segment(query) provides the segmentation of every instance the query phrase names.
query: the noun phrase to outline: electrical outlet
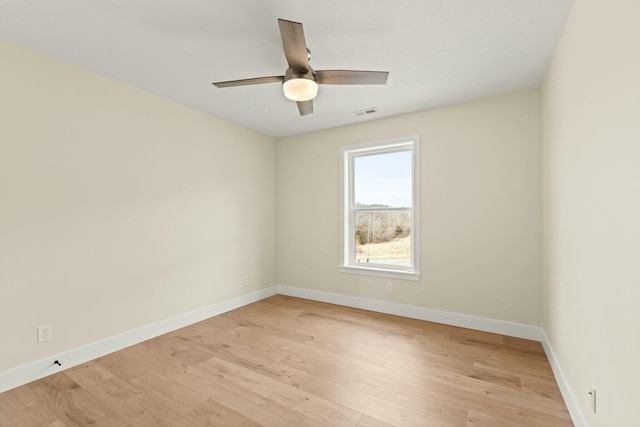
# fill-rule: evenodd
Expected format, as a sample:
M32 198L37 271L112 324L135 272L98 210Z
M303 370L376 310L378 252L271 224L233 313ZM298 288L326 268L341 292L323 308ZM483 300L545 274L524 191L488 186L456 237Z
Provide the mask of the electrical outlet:
M244 287L249 287L250 285L250 278L247 274L243 279L243 283Z
M392 293L393 291L393 286L392 282L387 282L386 285L386 292L388 293Z
M37 328L37 342L39 343L53 339L52 338L51 325L44 325Z
M596 412L596 390L593 384L589 384L589 392L588 390L590 407L595 415Z

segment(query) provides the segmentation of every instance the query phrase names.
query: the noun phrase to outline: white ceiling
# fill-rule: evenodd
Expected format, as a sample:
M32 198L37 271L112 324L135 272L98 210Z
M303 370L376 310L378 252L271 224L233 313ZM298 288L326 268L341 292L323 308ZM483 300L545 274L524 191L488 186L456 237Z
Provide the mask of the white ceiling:
M0 0L0 37L274 137L282 137L451 104L536 86L541 83L571 4L571 0L321 0L315 2L296 0ZM284 74L287 64L283 53L277 17L303 23L307 44L313 55L311 65L316 69L345 69L390 71L386 86L348 86L322 85L314 102L315 114L300 117L295 103L286 99L279 83L219 89L212 86L211 82ZM379 113L362 117L352 112L376 106Z

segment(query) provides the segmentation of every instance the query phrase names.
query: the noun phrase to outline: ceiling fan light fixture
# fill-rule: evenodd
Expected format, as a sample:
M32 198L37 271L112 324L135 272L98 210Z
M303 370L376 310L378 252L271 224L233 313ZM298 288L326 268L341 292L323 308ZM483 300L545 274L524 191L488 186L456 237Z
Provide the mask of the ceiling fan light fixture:
M299 74L297 75L292 75L283 82L283 90L286 97L291 100L301 102L312 100L316 97L318 90L318 84L311 74Z

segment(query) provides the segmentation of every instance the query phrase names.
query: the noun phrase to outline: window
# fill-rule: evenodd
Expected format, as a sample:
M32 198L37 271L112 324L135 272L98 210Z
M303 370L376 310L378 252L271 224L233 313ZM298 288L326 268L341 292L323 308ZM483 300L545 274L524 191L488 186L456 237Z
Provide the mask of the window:
M340 270L344 272L414 280L419 280L419 215L418 211L419 155L419 140L418 135L395 140L341 147L342 191L342 206L341 237L342 245Z

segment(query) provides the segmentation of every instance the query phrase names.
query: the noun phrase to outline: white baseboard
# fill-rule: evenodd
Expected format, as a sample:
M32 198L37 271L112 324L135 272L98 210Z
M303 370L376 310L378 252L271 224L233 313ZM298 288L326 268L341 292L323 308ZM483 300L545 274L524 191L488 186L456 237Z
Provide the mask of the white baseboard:
M575 427L587 427L574 395L571 391L566 377L556 357L552 347L543 329L541 342L550 364L555 377L555 378Z
M540 327L510 322L460 314L389 302L308 289L286 286L276 285L277 293L285 295L357 308L422 320L473 329L537 341L541 341L543 331Z
M277 287L270 287L237 297L191 312L187 313L149 325L109 338L57 354L35 362L29 363L9 371L0 372L0 393L66 369L89 361L127 347L215 316L277 294ZM54 365L55 360L59 360L62 366Z

